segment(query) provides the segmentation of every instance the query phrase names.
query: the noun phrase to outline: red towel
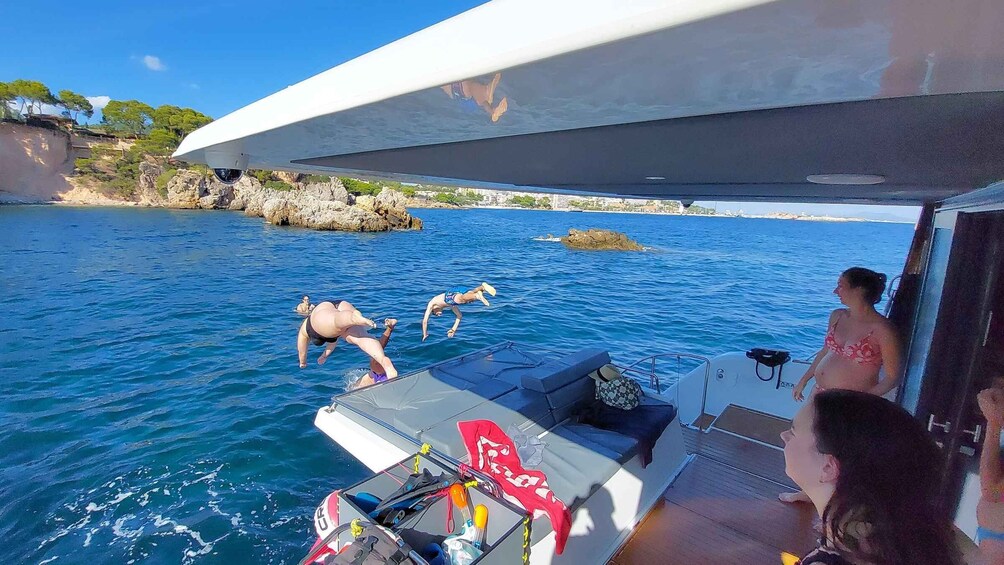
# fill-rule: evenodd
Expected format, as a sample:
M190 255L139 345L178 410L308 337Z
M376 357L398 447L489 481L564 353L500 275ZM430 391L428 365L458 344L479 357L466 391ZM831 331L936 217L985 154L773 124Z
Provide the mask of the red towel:
M544 473L536 470L527 470L523 468L513 441L492 421L484 420L472 420L457 424L469 456L471 467L488 474L498 482L505 493L517 499L524 508L532 513L540 509L548 514L556 535L556 553L560 555L563 551L571 526L571 517L568 508L554 494L548 486Z

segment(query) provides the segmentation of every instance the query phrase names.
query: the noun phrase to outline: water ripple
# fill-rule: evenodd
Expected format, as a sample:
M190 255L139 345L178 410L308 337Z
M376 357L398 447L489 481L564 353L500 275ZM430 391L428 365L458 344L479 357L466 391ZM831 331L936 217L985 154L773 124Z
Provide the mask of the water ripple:
M347 299L373 318L398 317L401 324L387 350L401 370L413 369L509 338L564 351L599 343L624 363L656 351L677 350L710 355L757 346L789 348L801 358L818 348L828 312L838 305L830 293L840 269L857 263L896 275L912 234L911 226L510 211L417 211L427 224L424 232L379 234L326 233L273 227L239 214L178 211L0 207L4 236L0 260L0 410L6 430L0 437L0 533L10 553L28 562L114 562L189 563L232 560L282 564L300 559L312 540L311 510L329 491L365 477L365 469L312 426L313 415L367 360L355 349L342 344L325 367L296 368L294 306L304 292L316 299ZM427 298L453 285L474 285L485 279L500 289L490 308L467 307L458 337L447 340L448 317L431 320L429 341L420 342L420 322ZM578 252L532 238L573 228L601 227L624 231L653 250L635 254Z

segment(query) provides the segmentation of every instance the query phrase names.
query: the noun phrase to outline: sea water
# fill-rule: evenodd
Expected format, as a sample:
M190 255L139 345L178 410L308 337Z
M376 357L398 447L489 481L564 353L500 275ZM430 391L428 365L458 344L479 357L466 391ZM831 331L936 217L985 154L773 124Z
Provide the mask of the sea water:
M425 230L374 234L323 232L267 225L259 219L228 212L49 207L0 207L0 517L0 558L7 563L296 563L313 541L312 510L328 492L363 478L369 472L312 425L314 414L368 363L357 348L340 343L323 368L314 362L322 348L312 348L307 369L298 369L295 342L300 318L292 311L300 298L349 300L368 317L400 319L387 351L402 373L508 339L564 351L600 344L622 365L663 350L709 355L758 347L785 348L801 359L819 349L829 312L840 305L831 292L842 269L859 265L898 275L913 232L912 225L502 210L415 210L425 222ZM430 339L421 342L421 321L428 299L453 286L474 286L486 280L499 290L490 307L467 305L457 337L447 339L452 313L430 319ZM592 227L620 230L651 249L645 252L575 252L544 237Z

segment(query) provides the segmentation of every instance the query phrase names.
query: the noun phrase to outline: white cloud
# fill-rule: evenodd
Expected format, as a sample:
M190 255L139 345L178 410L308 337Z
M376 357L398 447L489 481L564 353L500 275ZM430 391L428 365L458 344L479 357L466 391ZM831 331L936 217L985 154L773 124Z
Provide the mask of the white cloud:
M94 110L100 110L104 108L110 101L110 97L103 95L101 96L90 96L86 97L88 101L92 104Z
M155 71L163 71L167 69L167 68L158 57L151 55L145 55L142 59L145 66L149 69Z

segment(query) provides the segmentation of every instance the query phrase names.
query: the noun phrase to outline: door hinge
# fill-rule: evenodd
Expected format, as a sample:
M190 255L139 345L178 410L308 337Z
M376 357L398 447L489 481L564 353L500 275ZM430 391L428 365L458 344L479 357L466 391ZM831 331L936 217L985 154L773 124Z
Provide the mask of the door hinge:
M934 432L933 428L937 427L941 429L944 433L949 433L951 429L951 421L946 421L942 423L935 422L935 415L930 413L927 429L930 432Z

